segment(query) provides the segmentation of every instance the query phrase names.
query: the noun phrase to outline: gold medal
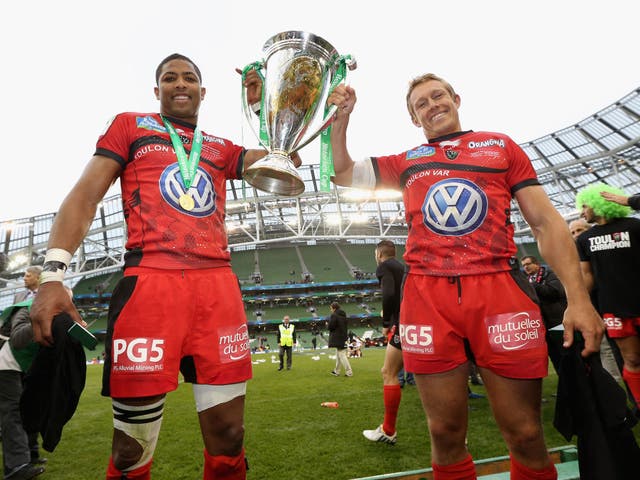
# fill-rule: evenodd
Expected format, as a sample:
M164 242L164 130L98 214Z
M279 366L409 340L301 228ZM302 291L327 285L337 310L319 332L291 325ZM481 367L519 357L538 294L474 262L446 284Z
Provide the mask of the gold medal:
M179 201L180 206L186 211L190 211L194 208L195 204L194 200L188 193L184 193L184 194L180 196Z

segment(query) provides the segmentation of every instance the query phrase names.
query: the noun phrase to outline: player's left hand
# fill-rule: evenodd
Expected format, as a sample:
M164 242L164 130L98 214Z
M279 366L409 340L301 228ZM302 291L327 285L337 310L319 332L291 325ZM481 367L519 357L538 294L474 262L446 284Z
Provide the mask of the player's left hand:
M600 350L600 346L605 330L605 323L595 310L590 302L582 302L579 304L570 304L565 311L563 323L564 327L563 339L564 339L563 347L567 348L571 346L574 341L575 331L580 331L584 339L584 348L581 353L582 357L586 357Z
M250 105L261 101L262 97L262 80L255 69L251 69L246 72L245 80L244 78L243 84L246 89L247 103ZM238 74L242 74L242 70L238 68L235 69Z

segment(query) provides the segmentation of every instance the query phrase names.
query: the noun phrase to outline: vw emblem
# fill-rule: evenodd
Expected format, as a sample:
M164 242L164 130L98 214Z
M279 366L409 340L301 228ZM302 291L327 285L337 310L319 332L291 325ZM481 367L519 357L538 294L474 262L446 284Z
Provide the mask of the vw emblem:
M181 175L177 164L171 164L162 173L159 182L159 186L161 194L164 200L175 209L184 214L196 217L205 217L210 215L216 211L216 194L211 176L202 168L198 167L188 193L193 197L195 205L191 211L186 211L180 207L179 200L180 196L185 193Z
M469 234L478 228L483 222L487 214L488 201L484 192L475 184L467 179L454 179L441 180L430 187L427 193L422 207L423 219L425 226L437 234L449 236L459 236Z

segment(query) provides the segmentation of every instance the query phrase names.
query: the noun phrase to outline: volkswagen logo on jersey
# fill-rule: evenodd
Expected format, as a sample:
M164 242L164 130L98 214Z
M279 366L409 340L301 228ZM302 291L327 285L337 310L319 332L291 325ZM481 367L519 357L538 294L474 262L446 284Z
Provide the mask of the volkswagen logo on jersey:
M208 173L200 167L198 167L188 193L193 197L195 205L191 211L186 211L180 207L179 200L180 196L185 192L181 178L178 164L175 163L164 169L159 181L159 186L161 194L165 201L177 210L184 214L196 217L205 217L210 215L216 211L216 195L212 179Z
M424 225L435 233L448 236L459 236L468 234L477 229L483 222L487 214L488 202L485 193L474 183L465 179L450 178L440 181L431 186L427 193L422 208Z

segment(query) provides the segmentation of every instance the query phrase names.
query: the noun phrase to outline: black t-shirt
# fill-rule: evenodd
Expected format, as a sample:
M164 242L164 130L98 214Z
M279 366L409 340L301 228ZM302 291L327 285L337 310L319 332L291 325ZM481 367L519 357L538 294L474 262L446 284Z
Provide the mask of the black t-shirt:
M597 305L601 314L610 313L620 317L640 317L640 298L637 279L640 274L640 220L628 217L626 218L614 219L603 225L596 225L580 235L577 240L578 251L581 260L590 262L597 294Z
M398 325L401 299L401 294L404 272L404 265L395 258L389 258L377 266L376 275L381 286L382 300L383 327L389 328L393 325Z

